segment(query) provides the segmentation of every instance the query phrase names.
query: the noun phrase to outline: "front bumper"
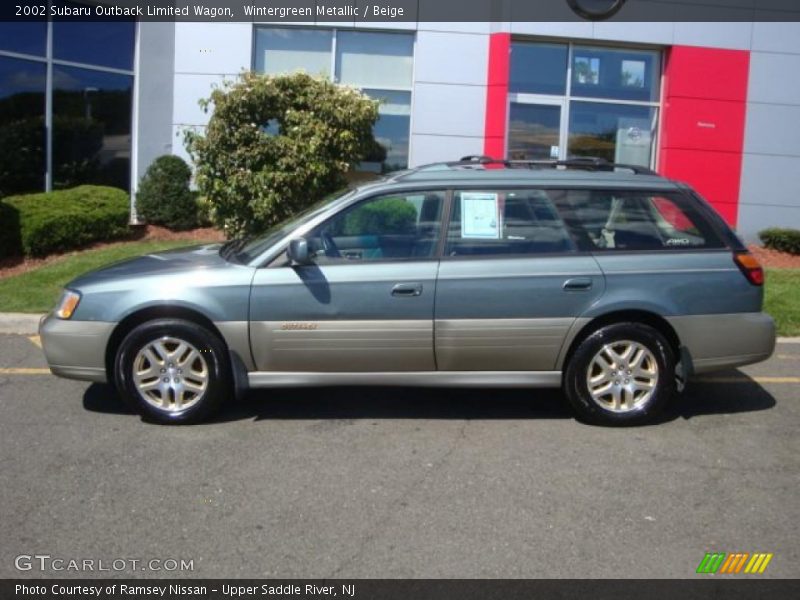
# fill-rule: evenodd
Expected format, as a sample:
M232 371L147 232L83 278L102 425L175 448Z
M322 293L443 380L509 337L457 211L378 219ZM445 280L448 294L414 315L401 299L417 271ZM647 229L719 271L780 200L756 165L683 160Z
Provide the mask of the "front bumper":
M107 382L105 358L107 345L116 323L107 322L61 320L49 313L40 320L39 329L43 350L51 372L60 377L98 382Z

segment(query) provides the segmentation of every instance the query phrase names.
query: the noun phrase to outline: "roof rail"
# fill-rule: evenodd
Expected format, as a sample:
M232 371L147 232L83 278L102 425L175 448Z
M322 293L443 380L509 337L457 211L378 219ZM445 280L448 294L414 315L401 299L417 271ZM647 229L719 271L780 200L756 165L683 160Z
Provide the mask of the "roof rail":
M457 161L440 164L452 167L466 167L484 165L501 165L507 168L556 168L575 169L591 171L613 171L621 169L630 171L638 175L658 175L655 171L642 166L610 162L603 158L597 157L575 157L564 160L544 160L540 159L528 160L520 160L498 159L484 155L468 155Z

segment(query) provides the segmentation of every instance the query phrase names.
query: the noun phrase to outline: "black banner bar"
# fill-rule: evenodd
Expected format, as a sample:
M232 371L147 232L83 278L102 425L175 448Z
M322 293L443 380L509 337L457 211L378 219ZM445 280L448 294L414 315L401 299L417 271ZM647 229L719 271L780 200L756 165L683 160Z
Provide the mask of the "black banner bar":
M100 2L89 0L3 0L0 4L0 21L41 20L56 20L105 21L131 17L143 21L252 22L296 23L301 22L338 23L434 22L522 22L604 20L631 22L679 21L704 22L800 21L800 1L796 0L223 0L104 0Z
M722 600L779 599L800 598L800 580L770 580L702 577L695 580L238 580L144 580L105 579L87 580L0 580L0 599L21 599L84 600L88 598L153 600L158 598L204 600L242 599L341 600L437 600L442 599L473 600L546 600L550 599L633 600L694 600L717 599Z

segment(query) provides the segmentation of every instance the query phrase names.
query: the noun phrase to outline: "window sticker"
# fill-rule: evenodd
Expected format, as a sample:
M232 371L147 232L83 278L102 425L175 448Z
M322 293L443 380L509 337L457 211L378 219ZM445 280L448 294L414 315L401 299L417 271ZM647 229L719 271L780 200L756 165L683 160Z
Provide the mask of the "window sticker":
M461 192L461 238L500 239L501 228L499 214L498 194L494 193L474 192Z

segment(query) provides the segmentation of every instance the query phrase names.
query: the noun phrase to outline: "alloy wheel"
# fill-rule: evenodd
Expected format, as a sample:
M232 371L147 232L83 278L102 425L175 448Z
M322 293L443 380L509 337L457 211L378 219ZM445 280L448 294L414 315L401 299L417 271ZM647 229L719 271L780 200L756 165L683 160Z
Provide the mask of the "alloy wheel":
M659 371L658 364L654 354L643 344L628 340L608 343L600 349L591 361L587 370L587 386L592 399L603 409L618 413L624 413L634 411L642 407L650 400L658 385Z

